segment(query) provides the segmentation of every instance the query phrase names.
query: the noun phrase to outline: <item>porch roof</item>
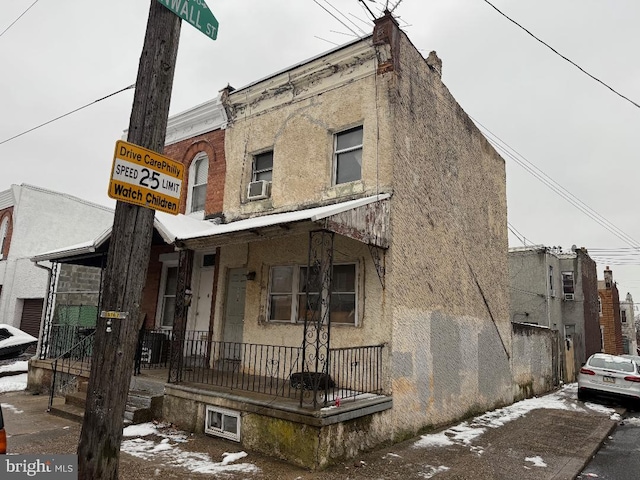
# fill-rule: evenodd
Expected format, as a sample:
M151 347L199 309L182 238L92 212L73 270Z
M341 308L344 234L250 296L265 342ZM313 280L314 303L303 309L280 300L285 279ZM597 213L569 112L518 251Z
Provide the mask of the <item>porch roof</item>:
M274 227L281 232L287 230L291 224L306 222L322 222L323 227L364 242L383 247L387 247L388 203L384 201L390 198L391 194L385 193L363 198L322 206L254 217L223 224L214 224L206 221L200 222L200 229L180 233L174 239L177 245L192 248L197 248L204 245L213 246L251 239L257 239L268 238L267 232ZM383 206L373 213L371 209L366 208L377 202ZM353 218L346 218L340 214L352 214Z
M190 248L197 248L203 245L219 245L236 241L245 241L249 238L253 239L269 237L265 234L270 227L286 232L291 224L306 222L322 222L323 227L366 243L387 248L388 203L384 201L390 198L390 194L386 193L348 201L322 206L249 218L224 224L216 224L180 214L175 216L156 211L154 222L154 243L176 244ZM97 266L101 264L101 258L108 250L111 229L110 227L93 240L46 252L31 257L32 262L52 261ZM380 207L371 206L377 202Z

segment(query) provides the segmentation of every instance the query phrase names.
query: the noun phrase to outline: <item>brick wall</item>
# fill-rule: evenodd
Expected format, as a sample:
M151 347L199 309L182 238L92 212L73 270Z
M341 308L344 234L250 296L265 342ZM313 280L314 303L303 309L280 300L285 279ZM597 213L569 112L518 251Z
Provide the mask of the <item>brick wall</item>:
M622 336L618 290L614 283L611 287L600 288L598 292L602 305L602 314L600 317L600 324L603 329L603 337L604 352L610 354L619 355L623 353L622 342Z
M13 230L13 220L12 216L13 212L13 207L10 207L0 211L0 227L6 218L8 218L8 227L6 239L4 246L0 245L2 248L2 258L6 259L8 255L10 246L11 238ZM0 243L2 240L0 238Z
M163 154L185 165L185 174L184 185L180 202L180 212L185 214L189 180L189 168L196 155L200 152L205 152L209 158L208 175L205 209L205 216L221 215L223 211L223 201L225 181L226 162L225 158L224 143L225 134L224 130L216 130L166 146Z

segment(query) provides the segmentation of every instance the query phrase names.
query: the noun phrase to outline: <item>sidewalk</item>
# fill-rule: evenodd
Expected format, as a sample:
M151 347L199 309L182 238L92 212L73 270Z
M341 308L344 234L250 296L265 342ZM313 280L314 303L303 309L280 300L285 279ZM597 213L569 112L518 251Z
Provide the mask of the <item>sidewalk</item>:
M189 435L167 427L158 429L152 423L125 429L120 466L121 480L187 478L195 480L207 478L252 479L425 479L571 479L575 478L617 424L623 411L576 401L575 383L547 396L525 401L475 418L444 430L362 455L353 460L338 464L323 472L309 472L252 452L242 452L241 445L202 435ZM10 453L75 453L81 425L45 413L48 398L24 392L0 393L0 401L3 405Z

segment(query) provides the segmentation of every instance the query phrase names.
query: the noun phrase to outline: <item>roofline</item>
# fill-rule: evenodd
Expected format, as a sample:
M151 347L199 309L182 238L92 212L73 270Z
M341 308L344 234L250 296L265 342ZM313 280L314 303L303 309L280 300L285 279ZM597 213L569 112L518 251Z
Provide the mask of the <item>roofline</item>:
M24 188L44 193L61 197L77 202L82 204L100 209L112 213L116 212L114 208L108 207L65 193L60 192L37 186L29 184L23 183L19 185L14 185L20 188Z
M284 73L288 72L319 59L332 54L338 51L345 49L365 40L372 38L373 34L371 33L353 40L345 44L341 45L295 64L270 74L262 78L252 82L240 88L234 90L229 94L232 96L239 92L246 90L268 80Z

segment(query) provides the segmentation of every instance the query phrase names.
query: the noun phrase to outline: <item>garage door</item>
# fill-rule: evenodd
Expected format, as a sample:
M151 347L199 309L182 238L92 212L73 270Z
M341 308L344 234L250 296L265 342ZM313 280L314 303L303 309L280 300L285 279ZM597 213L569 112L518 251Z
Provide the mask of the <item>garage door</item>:
M19 328L25 332L37 338L39 337L40 323L43 309L44 299L40 298L41 299L23 299L23 308L20 326ZM35 354L36 346L31 346L25 353Z

